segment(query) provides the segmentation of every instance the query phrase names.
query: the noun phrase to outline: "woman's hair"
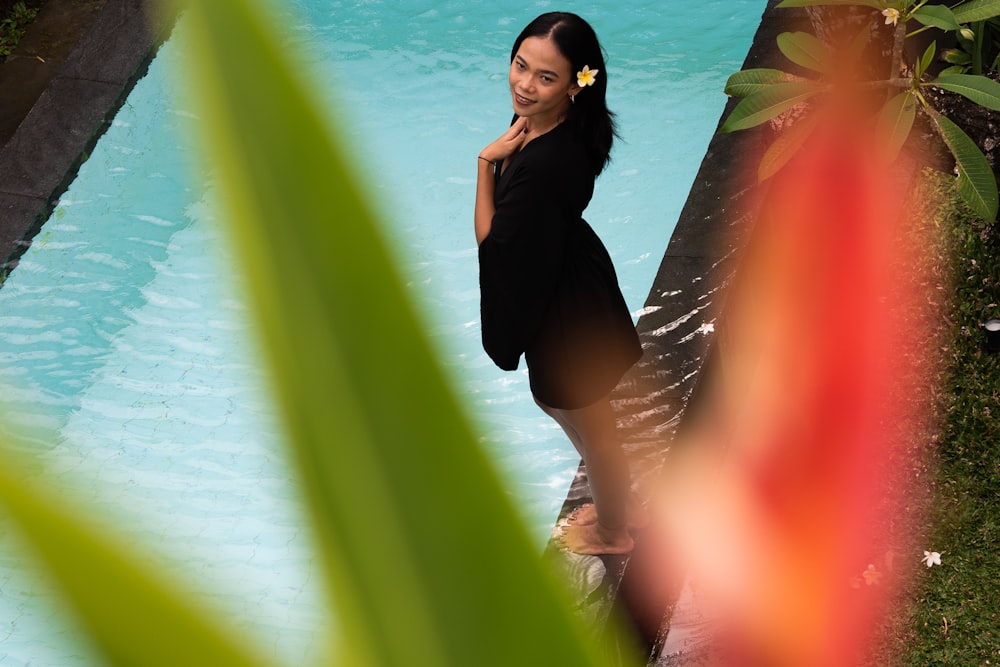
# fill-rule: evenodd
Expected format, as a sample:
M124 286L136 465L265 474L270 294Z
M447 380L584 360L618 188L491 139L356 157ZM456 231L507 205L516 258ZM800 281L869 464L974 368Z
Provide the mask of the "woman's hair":
M585 88L578 94L567 118L585 144L595 175L600 174L610 159L611 148L617 133L614 115L606 106L607 77L603 50L593 29L585 20L575 14L562 12L550 12L539 16L526 26L516 40L511 53L512 63L522 43L528 37L550 38L571 65L571 76L586 66L599 72L593 84Z

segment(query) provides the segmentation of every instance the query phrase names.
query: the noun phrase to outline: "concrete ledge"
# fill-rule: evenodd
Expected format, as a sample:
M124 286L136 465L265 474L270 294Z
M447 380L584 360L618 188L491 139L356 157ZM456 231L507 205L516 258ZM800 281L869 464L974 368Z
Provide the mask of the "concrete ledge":
M0 85L12 76L25 76L26 87L19 87L4 110L5 128L17 124L0 151L0 272L5 273L12 269L78 170L145 69L173 23L169 17L154 11L149 0L92 0L80 4L69 0L50 0L10 60L4 63ZM48 57L38 52L42 44L53 44L54 54ZM61 34L77 36L72 45ZM91 19L85 27L78 25Z

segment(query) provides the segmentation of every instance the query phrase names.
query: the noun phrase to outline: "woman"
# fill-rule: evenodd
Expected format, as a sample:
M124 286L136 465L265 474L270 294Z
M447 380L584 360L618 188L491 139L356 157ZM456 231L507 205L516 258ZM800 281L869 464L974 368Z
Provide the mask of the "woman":
M609 395L624 374L641 356L641 347L606 248L581 216L593 193L594 181L608 162L615 133L613 116L606 106L606 74L601 46L590 24L574 14L556 12L540 15L521 32L512 49L509 82L515 117L510 129L479 153L474 228L479 249L483 348L500 368L514 371L524 353L535 402L563 428L585 462L597 517L581 517L567 526L562 542L573 552L593 554L628 553L634 546L624 518L630 476L618 438Z

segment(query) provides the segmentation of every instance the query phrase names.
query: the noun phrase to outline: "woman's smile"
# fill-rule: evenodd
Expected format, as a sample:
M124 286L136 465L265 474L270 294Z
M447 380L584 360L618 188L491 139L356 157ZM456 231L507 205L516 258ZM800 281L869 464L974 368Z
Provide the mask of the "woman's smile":
M515 104L522 106L527 106L534 103L534 100L525 97L515 92L513 93L514 99Z

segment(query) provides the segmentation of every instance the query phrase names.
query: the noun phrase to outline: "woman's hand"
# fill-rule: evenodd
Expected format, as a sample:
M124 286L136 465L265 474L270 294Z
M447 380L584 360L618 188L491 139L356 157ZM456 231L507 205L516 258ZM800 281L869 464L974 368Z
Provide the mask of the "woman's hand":
M480 152L474 218L476 240L479 245L489 234L492 227L492 219L495 213L493 166L511 156L523 146L526 137L527 119L519 116L507 131Z
M527 118L519 117L501 136L481 151L478 156L493 163L502 161L519 150L523 146L527 124Z

